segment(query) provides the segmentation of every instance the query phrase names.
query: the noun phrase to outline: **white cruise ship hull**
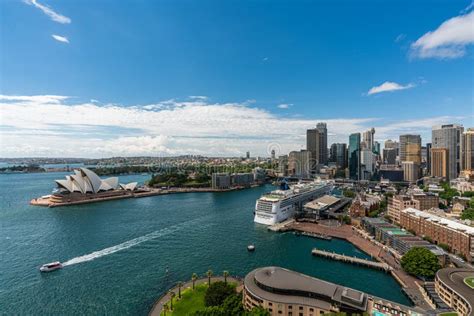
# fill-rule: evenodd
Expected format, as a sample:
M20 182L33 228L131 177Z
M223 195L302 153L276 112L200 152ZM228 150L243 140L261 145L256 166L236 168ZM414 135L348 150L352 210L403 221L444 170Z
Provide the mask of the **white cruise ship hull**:
M325 185L313 191L313 190L300 195L289 203L284 204L286 200L278 201L273 201L263 198L265 199L260 198L256 203L254 221L259 224L268 225L274 225L284 221L294 216L297 208L301 208L304 203L329 193L332 187L328 185Z

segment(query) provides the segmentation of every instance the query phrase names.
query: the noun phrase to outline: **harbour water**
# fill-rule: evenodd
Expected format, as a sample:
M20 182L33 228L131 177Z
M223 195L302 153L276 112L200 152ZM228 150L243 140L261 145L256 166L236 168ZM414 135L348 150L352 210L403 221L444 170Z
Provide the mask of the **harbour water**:
M190 193L121 200L77 206L50 208L34 207L27 204L31 198L50 193L54 185L53 179L62 179L66 173L39 173L35 174L0 174L0 292L0 314L43 315L146 315L157 297L179 280L188 280L193 272L203 275L210 268L218 275L227 269L233 275L243 276L254 267L273 265L281 266L330 281L348 286L404 304L410 304L396 281L389 275L383 272L312 256L311 251L314 247L364 258L368 257L348 243L340 240L325 241L286 233L274 233L253 222L253 209L257 198L265 191L271 190L270 186L226 193ZM41 264L58 260L66 263L64 269L47 274L39 273L38 268ZM120 182L143 181L149 176L143 175L120 176ZM256 252L248 253L247 244L255 244Z

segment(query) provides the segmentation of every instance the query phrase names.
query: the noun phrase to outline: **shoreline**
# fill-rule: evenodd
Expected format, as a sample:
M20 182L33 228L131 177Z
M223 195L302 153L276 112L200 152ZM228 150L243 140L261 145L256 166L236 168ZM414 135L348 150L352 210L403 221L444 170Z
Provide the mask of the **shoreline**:
M247 187L234 187L227 189L214 189L210 187L202 188L176 188L162 189L150 188L146 191L137 191L135 192L131 191L117 190L110 192L105 192L87 195L76 195L66 196L52 195L36 198L31 200L29 205L48 207L52 208L53 207L68 206L94 203L132 198L139 198L170 194L191 193L207 193L230 192L253 188L261 185L254 185ZM62 199L68 199L65 201Z
M295 231L319 234L323 234L328 236L346 241L375 260L379 262L385 263L391 267L390 274L401 287L404 294L411 300L413 304L426 310L432 309L431 304L426 299L421 286L416 278L407 274L401 267L394 257L385 250L385 246L372 241L365 235L352 225L332 226L325 226L320 224L305 222L292 222L284 227L282 231Z

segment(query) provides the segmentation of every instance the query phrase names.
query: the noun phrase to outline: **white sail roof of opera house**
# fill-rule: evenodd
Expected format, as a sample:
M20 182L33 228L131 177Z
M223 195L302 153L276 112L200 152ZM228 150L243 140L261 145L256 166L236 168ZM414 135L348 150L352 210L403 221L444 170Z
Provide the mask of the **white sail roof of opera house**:
M119 186L118 177L113 177L102 179L95 173L89 169L85 168L74 169L74 174L66 176L66 178L61 180L55 180L55 181L60 189L70 192L89 193L97 193L103 191L116 190ZM131 190L135 189L136 184L132 183L127 185L121 185L121 187L125 186L129 186L128 189Z

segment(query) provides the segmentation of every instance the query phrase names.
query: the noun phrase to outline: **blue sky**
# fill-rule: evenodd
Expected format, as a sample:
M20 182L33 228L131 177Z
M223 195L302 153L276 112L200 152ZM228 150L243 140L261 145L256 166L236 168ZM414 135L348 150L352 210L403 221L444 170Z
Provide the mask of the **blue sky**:
M74 148L86 146L91 156L196 153L222 155L243 155L247 149L264 156L270 143L277 143L282 152L304 146L304 130L320 120L328 121L331 141L347 141L348 133L375 127L377 140L398 137L399 133L416 132L422 134L423 142L429 141L430 125L446 122L460 123L467 127L473 127L474 17L470 1L169 1L95 1L10 0L0 2L1 20L0 75L2 147L0 156L78 156L82 152ZM118 114L133 116L133 120L110 119ZM58 111L78 117L56 115ZM59 100L43 96L62 96ZM95 117L99 111L104 117Z

